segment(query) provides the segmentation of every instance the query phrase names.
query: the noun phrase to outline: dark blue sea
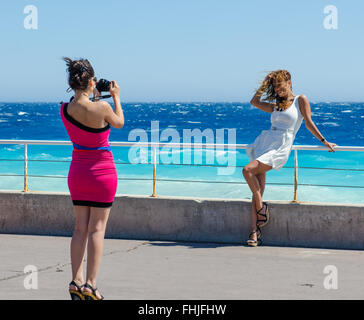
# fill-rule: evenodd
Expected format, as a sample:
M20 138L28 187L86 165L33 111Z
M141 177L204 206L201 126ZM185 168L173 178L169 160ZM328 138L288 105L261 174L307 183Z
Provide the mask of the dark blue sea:
M127 103L123 104L126 125L121 129L111 128L110 141L135 141L143 137L149 141L157 137L162 142L186 142L186 132L201 132L207 134L208 139L202 138L202 142L247 144L252 142L261 131L270 128L270 114L261 111L246 103ZM242 177L241 169L249 162L244 150L223 150L206 149L200 150L159 148L157 160L157 194L163 196L176 196L213 198L249 199L251 194ZM364 152L356 152L298 151L298 200L316 202L364 203ZM70 141L61 119L59 103L11 103L1 102L0 107L0 139L23 140L43 140ZM322 102L311 103L312 119L327 140L341 146L357 146L364 147L364 103L353 103ZM28 189L36 191L55 191L68 192L67 176L72 154L72 146L28 145ZM150 162L152 158L150 150L139 149L136 153L129 148L112 146L112 149L119 177L117 194L152 195L153 166ZM0 144L0 190L23 190L24 186L24 146L15 144ZM278 171L273 170L267 174L267 184L264 196L265 200L293 200L293 152L285 167ZM303 122L293 145L322 145L319 141L306 129ZM221 171L227 164L232 165L231 170ZM135 133L141 133L136 140Z

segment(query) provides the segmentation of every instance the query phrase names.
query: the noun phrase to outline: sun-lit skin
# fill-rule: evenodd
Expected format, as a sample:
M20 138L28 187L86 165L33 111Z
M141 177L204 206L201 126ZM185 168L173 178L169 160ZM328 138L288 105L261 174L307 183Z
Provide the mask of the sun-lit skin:
M284 111L291 105L296 95L292 91L292 85L291 76L289 72L285 70L278 70L268 74L263 81L261 85L253 97L250 102L252 105L265 112L271 113L277 111ZM251 240L257 240L256 228L257 218L257 211L263 207L263 202L262 198L265 187L266 172L272 169L272 167L253 159L243 170L243 175L248 185L252 192L251 223L252 233ZM331 143L325 140L311 118L311 110L309 102L306 96L302 94L297 98L301 114L304 118L305 125L308 130L329 149L329 152L334 152L335 143ZM261 99L264 94L265 98Z
M96 281L102 257L105 232L107 223L111 209L111 207L99 207L79 205L74 205L75 225L70 247L72 274L72 280L79 286L84 294L92 293L92 290L84 285L86 283L92 287L96 288ZM80 60L73 60L65 57L64 59L67 63L69 75L69 85L74 91L74 98L68 105L68 112L73 118L81 123L86 124L84 119L88 119L87 125L93 128L103 128L105 125L105 121L117 129L121 129L124 124L124 117L120 102L120 88L114 80L110 82L110 94L113 98L115 107L115 112L107 102L103 101L91 101L90 97L93 93L94 97L101 96L96 87L97 81L94 75L94 71L88 60L84 59ZM87 245L87 255L86 278L84 277L83 264L86 247ZM85 114L89 113L90 108L93 110L93 117L86 117ZM102 296L97 289L94 293L99 300ZM77 287L71 284L69 289L77 291Z

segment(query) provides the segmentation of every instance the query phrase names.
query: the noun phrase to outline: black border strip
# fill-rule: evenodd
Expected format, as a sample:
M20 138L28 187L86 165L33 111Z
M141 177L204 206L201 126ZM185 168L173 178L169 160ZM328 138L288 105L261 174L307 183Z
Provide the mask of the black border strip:
M73 204L73 205L88 206L98 207L102 207L106 208L107 207L111 207L113 203L114 202L98 202L94 201L80 200L72 200Z
M81 123L70 116L67 111L68 103L66 103L63 108L63 113L66 119L73 124L83 130L94 133L98 133L106 131L110 128L110 124L108 123L105 127L101 128L94 128L86 126Z

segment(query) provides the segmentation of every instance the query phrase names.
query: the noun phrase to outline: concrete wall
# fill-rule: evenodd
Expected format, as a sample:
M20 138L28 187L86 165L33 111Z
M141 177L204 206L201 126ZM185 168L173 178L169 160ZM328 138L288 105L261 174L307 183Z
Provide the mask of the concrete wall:
M250 232L250 202L246 200L214 199L201 199L161 197L155 198L144 196L116 196L112 209L105 237L112 238L209 242L245 244ZM269 201L271 216L269 224L262 228L263 234L263 245L295 246L348 249L364 249L364 205L349 205L302 203L296 204L284 201ZM0 233L9 233L71 236L74 222L73 207L69 193L0 191Z

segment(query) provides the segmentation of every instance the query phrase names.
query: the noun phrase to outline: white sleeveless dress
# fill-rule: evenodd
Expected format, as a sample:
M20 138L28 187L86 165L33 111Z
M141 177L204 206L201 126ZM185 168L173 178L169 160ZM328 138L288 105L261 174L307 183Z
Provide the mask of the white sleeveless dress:
M268 130L263 130L253 143L247 146L246 152L250 159L250 161L257 160L272 167L277 170L281 169L288 160L296 134L302 123L303 117L300 111L298 100L299 95L297 95L289 108L283 111L278 111L274 110L271 114L271 128Z

